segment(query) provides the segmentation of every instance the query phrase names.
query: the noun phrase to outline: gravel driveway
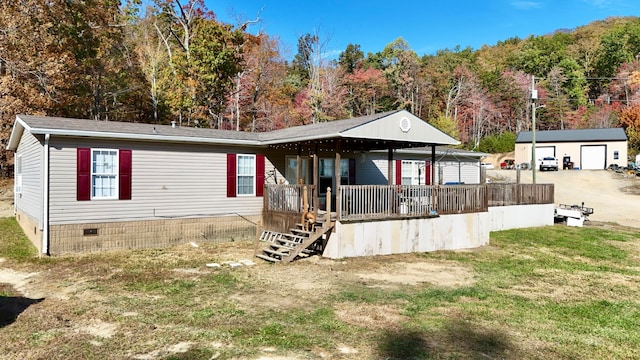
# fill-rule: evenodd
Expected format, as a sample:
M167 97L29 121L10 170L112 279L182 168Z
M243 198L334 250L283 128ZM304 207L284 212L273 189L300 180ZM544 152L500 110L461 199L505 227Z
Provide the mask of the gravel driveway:
M592 221L617 223L621 225L636 227L640 228L640 177L606 170L561 170L545 172L536 171L536 183L555 183L555 204L580 205L584 202L584 206L594 208L594 214L588 218ZM515 182L517 170L487 170L487 177L494 182ZM532 170L521 170L521 183L532 183Z

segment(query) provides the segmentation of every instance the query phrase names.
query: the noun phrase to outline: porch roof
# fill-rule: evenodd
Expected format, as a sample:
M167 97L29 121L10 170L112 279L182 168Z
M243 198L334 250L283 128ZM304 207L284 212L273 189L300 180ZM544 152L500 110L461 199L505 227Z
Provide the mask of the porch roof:
M422 147L432 145L456 145L461 143L406 110L397 110L388 112L342 120L318 123L293 127L269 132L262 135L262 143L266 145L275 146L294 143L310 143L322 140L334 140L345 139L344 143L348 147L354 149L385 149L391 147L401 148ZM331 141L329 146L333 146Z
M489 154L481 152L477 152L469 150L459 149L443 146L436 146L435 151L436 156L440 159L445 158L457 159L464 160L471 160L478 161L483 158L489 155ZM430 147L419 147L415 148L400 149L396 150L396 154L409 155L431 155L432 151ZM373 151L376 152L383 152L381 151Z

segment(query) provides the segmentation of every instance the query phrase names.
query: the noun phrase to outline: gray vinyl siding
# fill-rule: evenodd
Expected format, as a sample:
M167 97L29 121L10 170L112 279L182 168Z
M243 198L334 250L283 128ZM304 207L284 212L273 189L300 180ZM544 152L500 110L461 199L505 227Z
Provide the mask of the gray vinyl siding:
M480 162L449 160L450 161L444 160L437 163L437 168L436 181L440 184L454 183L475 184L480 184Z
M460 162L454 161L442 161L437 164L442 168L442 177L440 183L442 184L453 183L464 182L464 178L462 176L462 167Z
M256 154L256 149L183 144L159 144L140 142L114 141L103 141L80 139L52 139L50 183L50 221L52 225L91 222L141 220L168 218L216 216L234 215L255 215L261 213L263 198L254 196L240 196L228 198L226 184L227 153ZM132 200L98 200L76 201L76 151L77 147L132 150ZM273 167L266 158L265 168L269 169Z
M40 228L42 228L43 222L43 207L42 203L43 195L43 188L42 180L44 147L38 138L33 135L29 131L25 130L22 135L15 156L22 156L22 194L15 194L15 208L38 222Z
M480 184L480 162L463 162L461 165L461 169L462 179L465 184Z
M386 157L384 158L380 155L376 155L366 154L363 159L356 159L356 183L359 185L373 184L374 185L386 185L388 182L387 178L388 170L388 161ZM393 165L393 174L395 174L395 162Z
M480 180L480 161L469 161L447 160L446 158L436 162L436 182L440 184L444 184L448 182L463 182L466 184L479 184ZM358 184L387 184L387 157L379 154L373 155L367 154L364 161L357 160L357 180ZM424 158L403 156L405 157L395 157L392 166L394 181L396 172L395 164L395 160L413 160L430 161L430 156Z

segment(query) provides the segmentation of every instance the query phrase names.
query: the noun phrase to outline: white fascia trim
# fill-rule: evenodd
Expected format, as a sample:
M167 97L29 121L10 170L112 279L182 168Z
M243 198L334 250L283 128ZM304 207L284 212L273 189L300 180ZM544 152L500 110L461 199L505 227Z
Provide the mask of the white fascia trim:
M139 140L148 140L157 141L176 142L199 143L207 143L229 145L239 145L260 146L261 142L254 140L240 140L213 138L170 136L138 134L120 133L89 131L51 129L32 129L30 133L37 134L47 134L72 137L86 137L105 138L116 139Z
M475 153L477 152L470 153L454 151L448 151L436 150L434 154L439 155L464 156L472 158L481 158L489 155L485 153ZM432 151L428 150L416 150L413 148L405 148L401 149L395 149L394 152L400 154L425 154L430 155ZM388 150L372 150L371 153L386 153Z
M334 138L338 138L351 139L351 137L345 137L341 132L336 134L326 135L318 135L305 137L295 138L284 138L273 140L262 141L261 144L266 145L275 145L283 143L288 143L292 141L305 141L320 140ZM389 139L370 137L361 137L359 138L371 140L390 141L400 141L395 139ZM457 145L461 143L459 141L454 143L437 143L436 146ZM430 146L430 144L425 143L425 146Z
M31 131L31 128L18 116L16 116L16 121L12 129L9 139L9 141L6 147L7 150L16 150L19 144L21 136L24 130ZM17 133L20 132L20 134Z

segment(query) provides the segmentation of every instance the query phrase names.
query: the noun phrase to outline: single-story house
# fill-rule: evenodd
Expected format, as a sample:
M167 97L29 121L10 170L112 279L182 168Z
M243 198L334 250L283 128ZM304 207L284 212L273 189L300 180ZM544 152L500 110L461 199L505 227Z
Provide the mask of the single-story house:
M553 130L535 132L535 141L536 147L535 152L536 162L545 157L552 156L558 159L560 169L565 162L573 162L574 168L583 169L605 169L612 164L620 166L627 166L627 137L625 131L621 128L607 128L601 129ZM527 163L531 165L533 133L529 131L524 131L519 133L516 139L515 156L516 164Z
M102 250L159 247L195 241L227 241L231 238L254 238L257 224L265 223L265 209L273 207L274 199L267 196L266 190L309 183L316 211L355 215L351 202L361 187L380 186L385 196L423 189L428 184L481 184L480 159L485 155L446 148L460 143L407 111L401 110L349 119L288 128L265 133L254 133L160 125L17 115L7 149L15 151L15 211L17 220L42 255ZM388 199L365 200L379 209L383 203L389 223L377 222L377 229L359 233L359 225L345 221L336 225L325 255L333 258L399 250L403 252L476 247L488 243L490 226L485 203L477 203L471 192L482 193L483 189L463 189L461 200L451 203L453 216L408 218L410 198L404 198L402 211ZM376 235L365 241L403 242L403 246L368 244L378 250L345 248L340 242L352 244L371 231ZM468 212L473 202L480 212ZM338 220L347 219L348 215L338 215Z

